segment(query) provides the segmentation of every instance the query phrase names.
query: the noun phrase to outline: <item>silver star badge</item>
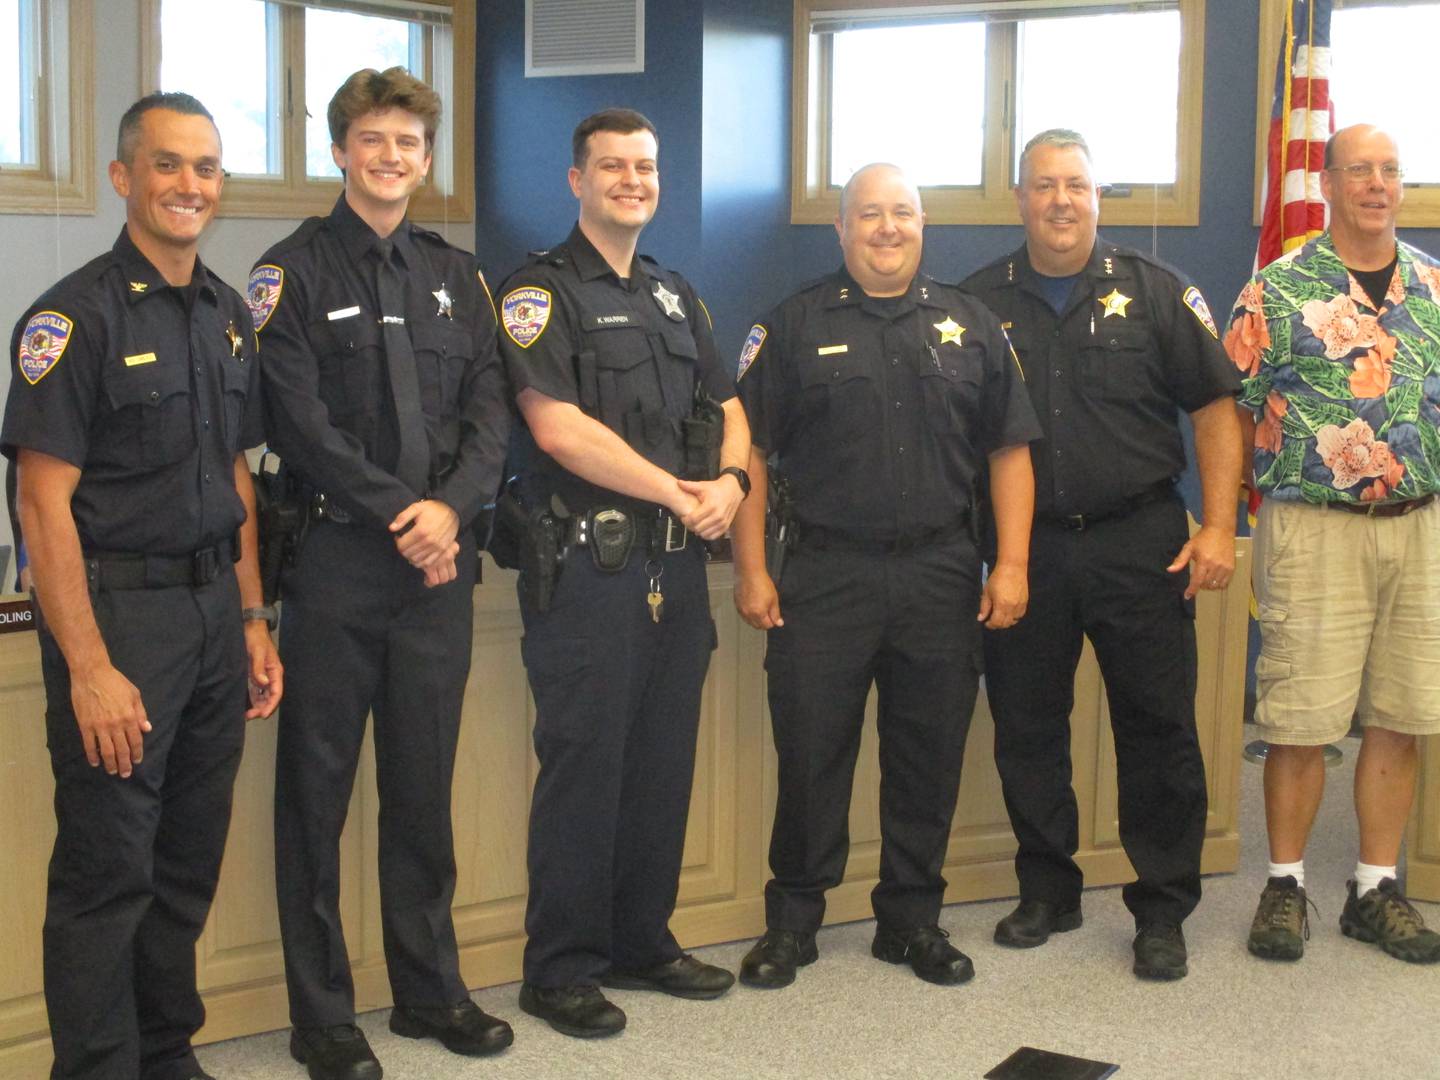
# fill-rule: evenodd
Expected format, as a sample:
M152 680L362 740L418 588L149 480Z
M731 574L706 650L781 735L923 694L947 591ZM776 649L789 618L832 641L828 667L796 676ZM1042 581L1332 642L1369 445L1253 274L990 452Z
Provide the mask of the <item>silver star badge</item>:
M432 292L432 296L437 300L438 304L437 316L442 316L453 320L453 305L452 298L443 282L440 289Z
M666 289L663 283L657 281L653 295L667 317L676 320L682 320L685 316L680 304L680 299L679 295Z

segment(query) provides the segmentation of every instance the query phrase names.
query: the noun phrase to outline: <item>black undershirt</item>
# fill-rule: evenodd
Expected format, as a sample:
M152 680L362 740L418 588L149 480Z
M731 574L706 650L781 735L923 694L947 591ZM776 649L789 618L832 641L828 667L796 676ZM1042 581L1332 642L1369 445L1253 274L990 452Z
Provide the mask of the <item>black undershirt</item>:
M1348 271L1360 285L1377 311L1384 306L1384 300L1389 288L1398 260L1398 255L1385 267L1378 270L1363 271L1347 267Z

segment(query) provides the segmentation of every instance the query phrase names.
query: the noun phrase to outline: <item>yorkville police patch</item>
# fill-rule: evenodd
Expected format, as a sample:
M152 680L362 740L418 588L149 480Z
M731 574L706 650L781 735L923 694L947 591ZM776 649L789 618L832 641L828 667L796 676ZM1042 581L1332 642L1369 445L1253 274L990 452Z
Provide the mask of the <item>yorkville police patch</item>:
M267 264L254 267L249 279L246 298L251 312L253 325L256 332L263 329L278 303L282 292L284 273L283 269L274 265Z
M31 317L21 335L18 354L18 365L22 374L31 385L38 383L57 364L66 348L73 325L72 320L59 313L51 311L42 311Z
M523 287L513 290L504 297L501 306L502 322L509 337L522 348L527 348L541 336L550 318L552 297L549 291L534 287Z
M742 348L738 362L737 381L742 378L758 356L763 343L767 336L767 328L757 323L752 328Z
M1183 295L1183 302L1190 308L1197 318L1215 338L1219 337L1217 328L1207 304L1199 290L1195 286L1190 286Z

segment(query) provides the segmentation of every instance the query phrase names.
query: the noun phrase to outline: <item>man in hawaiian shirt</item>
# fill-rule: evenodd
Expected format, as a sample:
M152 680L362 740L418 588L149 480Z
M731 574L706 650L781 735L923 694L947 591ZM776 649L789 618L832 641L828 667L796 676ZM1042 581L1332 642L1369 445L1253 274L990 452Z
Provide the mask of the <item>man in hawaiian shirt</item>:
M1396 214L1404 196L1398 150L1392 137L1369 125L1338 131L1326 145L1321 187L1333 218L1328 232L1255 275L1239 297L1224 344L1245 377L1241 418L1253 453L1254 483L1264 495L1255 533L1255 589L1262 635L1255 718L1270 745L1264 779L1271 864L1247 945L1253 954L1270 959L1298 960L1308 934L1303 854L1324 787L1323 747L1348 733L1353 716L1364 726L1355 779L1360 858L1339 920L1343 933L1411 963L1440 962L1440 935L1428 929L1396 885L1396 864L1415 789L1418 736L1440 732L1440 407L1434 387L1440 376L1440 262L1395 239Z

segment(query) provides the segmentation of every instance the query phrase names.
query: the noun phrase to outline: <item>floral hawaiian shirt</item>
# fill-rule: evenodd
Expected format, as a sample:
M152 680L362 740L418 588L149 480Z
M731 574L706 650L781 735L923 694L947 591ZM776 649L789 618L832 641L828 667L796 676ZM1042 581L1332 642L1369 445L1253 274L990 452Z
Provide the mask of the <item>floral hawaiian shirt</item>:
M1290 256L1268 265L1247 284L1239 296L1223 343L1244 377L1241 400L1256 416L1254 467L1257 487L1268 497L1292 501L1399 502L1440 490L1440 263L1412 247L1398 242L1398 261L1382 307L1378 310L1341 262L1328 231Z

